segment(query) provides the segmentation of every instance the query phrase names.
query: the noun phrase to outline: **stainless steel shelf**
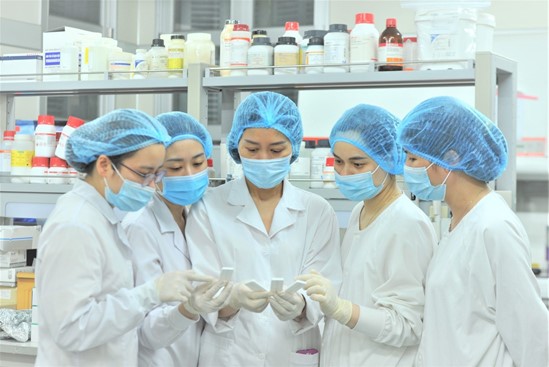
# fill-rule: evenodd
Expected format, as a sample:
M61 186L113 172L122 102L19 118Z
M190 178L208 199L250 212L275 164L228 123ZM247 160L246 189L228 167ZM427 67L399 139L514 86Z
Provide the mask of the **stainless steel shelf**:
M104 95L113 94L173 93L186 91L188 86L188 81L186 77L184 78L142 79L114 80L69 81L9 82L0 82L0 94L4 94L16 96L47 96L99 94Z
M461 70L439 70L417 71L374 72L354 73L333 73L311 74L248 76L236 76L220 77L216 76L204 77L203 82L203 87L211 89L266 90L286 89L290 88L303 90L310 89L330 89L380 87L392 88L397 87L451 85L473 85L475 81L475 69L463 69ZM206 75L210 74L206 69Z

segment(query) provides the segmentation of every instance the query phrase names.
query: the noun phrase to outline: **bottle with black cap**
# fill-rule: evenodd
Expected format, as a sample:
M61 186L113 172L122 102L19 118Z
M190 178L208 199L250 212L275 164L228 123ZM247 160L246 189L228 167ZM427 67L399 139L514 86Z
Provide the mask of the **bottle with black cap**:
M268 75L272 74L273 56L273 46L271 45L269 37L254 37L252 44L248 51L248 67L251 69L248 69L248 75ZM252 69L257 67L266 67L259 69Z
M299 48L294 37L279 37L276 45L274 49L274 66L284 66L288 65L293 67L275 68L274 75L286 74L298 74L298 69L297 65L299 64Z
M349 41L350 37L347 28L347 24L330 24L328 33L324 37L324 52L325 64L333 64L338 66L332 66L323 68L325 73L344 73L349 71L348 66L344 66L349 63Z

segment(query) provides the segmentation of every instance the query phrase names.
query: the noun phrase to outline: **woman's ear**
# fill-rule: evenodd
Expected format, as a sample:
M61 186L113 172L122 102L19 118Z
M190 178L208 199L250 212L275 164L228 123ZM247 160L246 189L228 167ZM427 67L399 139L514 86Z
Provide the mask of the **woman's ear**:
M111 160L105 155L100 155L96 161L95 164L96 169L100 177L106 177L112 175L113 171Z

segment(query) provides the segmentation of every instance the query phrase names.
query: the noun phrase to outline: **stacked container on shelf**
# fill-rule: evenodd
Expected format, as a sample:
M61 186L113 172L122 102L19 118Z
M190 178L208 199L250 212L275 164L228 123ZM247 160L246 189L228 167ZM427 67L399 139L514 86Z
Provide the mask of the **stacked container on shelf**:
M374 21L374 15L371 13L358 13L355 17L355 25L350 34L350 63L375 63L377 60L377 51L379 39L379 31L375 28ZM351 65L350 70L352 72L366 72L374 69L369 67L369 65Z

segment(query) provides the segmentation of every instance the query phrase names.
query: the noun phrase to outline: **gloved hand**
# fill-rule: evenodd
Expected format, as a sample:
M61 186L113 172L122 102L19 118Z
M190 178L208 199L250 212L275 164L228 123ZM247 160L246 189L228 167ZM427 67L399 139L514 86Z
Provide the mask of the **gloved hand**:
M229 297L229 301L228 305L232 308L237 310L243 308L249 311L257 313L261 313L269 304L269 300L270 292L266 291L254 291L242 283L238 283L233 285L232 291Z
M211 282L216 279L212 277L198 274L191 270L184 271L177 271L165 273L163 274L155 280L155 284L158 297L161 302L179 302L186 303L190 296L193 288L192 283L193 281L200 282Z
M296 292L292 292L290 293L282 291L273 294L270 299L270 304L273 311L278 318L282 321L286 321L294 319L301 315L305 306L305 301L302 295Z
M233 284L226 282L228 281L218 280L219 281L199 285L192 290L188 302L183 305L187 311L195 315L215 312L224 307L228 302L232 290ZM216 298L216 295L224 286L224 288Z
M328 279L324 278L321 274L313 270L310 274L304 275L300 275L297 279L302 280L306 282L304 288L311 299L315 301L319 302L322 311L326 316L336 320L345 326L348 323L352 315L352 304L350 301L339 298L337 291Z

